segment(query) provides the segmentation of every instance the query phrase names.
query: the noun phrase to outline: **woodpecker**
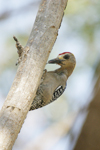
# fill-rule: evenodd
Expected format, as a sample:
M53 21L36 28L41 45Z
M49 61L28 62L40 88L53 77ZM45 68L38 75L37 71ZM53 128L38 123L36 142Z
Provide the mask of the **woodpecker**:
M31 105L30 110L32 110L40 108L54 101L62 95L66 88L66 83L69 77L72 73L75 67L76 63L76 62L75 58L73 54L69 52L64 52L60 54L59 54L57 58L50 60L49 60L47 64L57 64L61 66L61 67L53 71L48 71L47 73L47 70L44 70L40 83L40 84L37 90L36 95Z

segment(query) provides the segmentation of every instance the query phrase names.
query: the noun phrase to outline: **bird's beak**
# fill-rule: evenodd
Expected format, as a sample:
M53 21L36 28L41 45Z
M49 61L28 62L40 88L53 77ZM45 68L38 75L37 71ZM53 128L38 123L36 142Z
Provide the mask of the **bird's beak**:
M62 61L64 60L57 58L51 60L50 61L49 59L48 64L62 64Z

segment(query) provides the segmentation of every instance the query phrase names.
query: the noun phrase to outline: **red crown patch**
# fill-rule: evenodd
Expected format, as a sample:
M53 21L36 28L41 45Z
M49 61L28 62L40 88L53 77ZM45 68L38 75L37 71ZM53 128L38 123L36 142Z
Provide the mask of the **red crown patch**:
M71 53L69 52L62 52L64 53L60 53L59 55L63 55L67 53Z

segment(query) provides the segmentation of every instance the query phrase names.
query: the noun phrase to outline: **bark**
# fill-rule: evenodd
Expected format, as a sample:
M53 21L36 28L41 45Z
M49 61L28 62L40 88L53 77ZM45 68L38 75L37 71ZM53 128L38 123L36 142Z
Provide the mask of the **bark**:
M25 119L28 112L33 99L35 96L36 91L40 81L41 76L49 55L56 39L58 32L62 19L64 11L65 8L67 4L67 0L42 0L37 15L33 28L27 43L24 49L22 56L22 61L21 61L16 74L14 81L2 108L1 112L0 113L0 150L11 150L14 143Z

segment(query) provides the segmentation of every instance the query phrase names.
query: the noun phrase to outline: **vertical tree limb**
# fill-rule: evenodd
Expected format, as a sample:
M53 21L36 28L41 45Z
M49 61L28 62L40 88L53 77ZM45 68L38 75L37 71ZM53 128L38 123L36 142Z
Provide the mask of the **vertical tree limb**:
M21 61L17 71L17 73L11 88L4 104L0 113L0 150L11 150L14 143L25 119L33 99L35 96L36 91L39 84L42 73L47 60L55 41L58 33L58 30L60 26L65 8L67 4L67 0L42 0L39 9L33 28L28 41L26 45L22 54Z
M95 74L95 78L97 78L96 84L95 84L93 92L92 91L93 97L91 103L89 105L88 109L85 110L88 111L88 114L83 126L80 134L77 141L75 146L74 149L75 150L99 150L100 148L100 59L99 61L96 68Z

